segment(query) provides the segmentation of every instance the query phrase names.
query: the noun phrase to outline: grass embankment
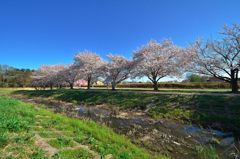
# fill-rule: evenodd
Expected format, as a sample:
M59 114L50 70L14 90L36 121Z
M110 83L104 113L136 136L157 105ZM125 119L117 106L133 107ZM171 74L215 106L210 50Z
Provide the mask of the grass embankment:
M105 126L99 125L94 122L68 118L68 117L59 114L55 114L39 106L24 103L14 99L0 96L0 158L5 159L14 159L12 158L25 159L30 158L37 159L41 159L52 156L52 158L71 159L77 158L88 159L98 156L113 158L126 159L134 159L153 158L155 157L149 155L146 151L134 145L127 139L122 136L116 134L111 130ZM1 91L1 93L10 93L6 91ZM155 158L164 158L164 157L159 156Z
M175 88L162 88L157 91L154 91L154 93L160 92L161 94L161 92L166 93L220 93L222 94L227 93L231 93L231 90L229 89L209 89L203 88L205 89L201 89L193 88L195 89L190 89L186 88L188 89L177 88L173 89ZM125 87L118 87L117 89L120 91L138 91L153 92L153 88L147 88L139 87L135 88ZM111 90L111 88L103 87L93 87L92 90Z
M162 89L162 88L166 89L167 88L172 89L176 88L174 89L226 89L230 88L230 84L225 82L159 82L158 85L158 87ZM146 82L148 83L126 83L118 84L118 88L149 88L153 89L153 85L154 84ZM103 85L99 87L106 87Z
M233 125L237 127L240 125L240 96L228 96L220 95L216 96L212 95L198 95L164 94L150 94L146 93L117 91L116 92L108 91L101 91L93 90L95 91L75 90L46 90L48 91L39 90L37 91L18 91L14 93L25 95L31 97L46 97L69 102L76 103L81 103L91 105L102 104L106 104L118 107L121 109L128 109L137 108L147 110L147 113L154 118L165 118L184 121L185 122L193 122L199 124L217 123L221 126L225 126L231 129Z

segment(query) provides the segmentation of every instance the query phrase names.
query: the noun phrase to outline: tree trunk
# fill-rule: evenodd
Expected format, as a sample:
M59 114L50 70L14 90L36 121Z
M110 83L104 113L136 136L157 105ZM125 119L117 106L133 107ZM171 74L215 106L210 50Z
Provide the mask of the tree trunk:
M232 79L231 84L232 93L238 93L238 83L237 79Z
M238 71L236 68L235 70L231 70L231 80L230 84L231 84L232 93L238 93Z
M111 86L112 84L112 90L115 91L116 89L116 83L114 82L112 82Z
M72 83L70 83L70 89L73 89L74 84Z
M53 86L54 85L50 84L50 90L53 90Z
M88 81L87 87L88 91L91 87L91 78L88 78L88 79L87 83Z
M158 82L156 81L153 82L154 90L154 91L158 91Z

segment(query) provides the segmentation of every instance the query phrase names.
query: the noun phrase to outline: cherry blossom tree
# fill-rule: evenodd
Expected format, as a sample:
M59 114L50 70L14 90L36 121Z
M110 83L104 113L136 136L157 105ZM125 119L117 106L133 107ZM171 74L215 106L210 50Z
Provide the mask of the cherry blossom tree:
M96 81L100 75L100 72L101 68L105 63L105 61L99 56L94 52L88 51L84 51L79 53L75 56L75 63L74 63L76 67L78 67L79 70L84 80L85 79L88 83L87 89L88 88L89 90L92 84L92 83Z
M59 78L57 76L58 72L63 70L66 67L63 65L44 65L40 67L34 74L34 82L32 82L36 85L38 85L38 84L44 87L49 86L52 91L53 87L53 86L57 84L59 80Z
M201 74L212 76L219 79L229 83L231 84L231 88L233 93L237 93L238 91L238 82L239 78L238 75L240 67L240 25L235 24L231 26L225 26L223 30L224 31L219 34L223 36L222 37L221 39L207 42L203 42L199 40L193 46L197 55L195 68L195 71Z
M54 81L54 85L59 88L61 89L64 85L65 87L67 83L66 83L62 72L67 68L65 68L66 66L62 69L64 70L59 70L56 74L53 79Z
M129 78L136 64L135 61L129 60L121 56L109 54L108 57L111 61L104 66L106 67L103 67L104 72L105 76L105 83L110 83L112 86L112 90L114 90L116 89L116 85Z
M133 75L135 77L146 77L152 82L154 86L154 90L158 90L158 81L162 78L168 76L179 76L183 69L183 65L185 67L189 65L188 62L190 57L193 57L191 56L186 56L184 55L188 52L184 49L182 49L173 44L173 42L169 40L164 40L160 43L157 42L152 40L138 50L134 52L134 56L133 58L138 64Z
M59 74L63 80L69 84L71 90L72 89L73 89L75 81L79 78L80 74L80 72L78 68L74 65L69 65L71 66L68 66L63 70L59 72Z

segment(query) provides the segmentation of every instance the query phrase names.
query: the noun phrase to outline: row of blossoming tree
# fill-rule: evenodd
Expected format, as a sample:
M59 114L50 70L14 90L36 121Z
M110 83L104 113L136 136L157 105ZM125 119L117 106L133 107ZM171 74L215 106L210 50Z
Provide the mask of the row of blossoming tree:
M37 87L48 87L52 88L57 86L60 87L67 84L72 89L73 89L75 81L79 79L83 79L87 81L87 88L90 89L93 83L100 80L107 84L111 84L112 90L116 90L116 85L129 78L138 78L147 77L153 84L154 90L158 90L158 82L161 78L169 76L180 76L185 72L198 72L196 73L215 77L231 84L232 92L234 93L238 92L238 74L240 67L240 25L235 24L231 26L225 26L222 33L220 31L221 38L217 40L205 41L198 40L194 43L185 48L177 47L172 41L167 39L160 42L152 40L145 45L133 52L133 59L127 59L121 56L109 54L108 56L109 60L105 61L98 55L94 52L88 51L84 51L77 54L74 58L74 63L70 65L44 65L35 72L34 77L33 85Z

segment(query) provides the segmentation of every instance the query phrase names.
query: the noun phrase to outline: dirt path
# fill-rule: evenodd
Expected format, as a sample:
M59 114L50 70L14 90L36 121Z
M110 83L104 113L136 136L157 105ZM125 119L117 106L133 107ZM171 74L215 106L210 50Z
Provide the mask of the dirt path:
M48 144L44 139L45 138L43 138L36 133L35 136L35 145L45 151L46 151L46 153L49 158L56 154L58 151L59 150L55 148Z

